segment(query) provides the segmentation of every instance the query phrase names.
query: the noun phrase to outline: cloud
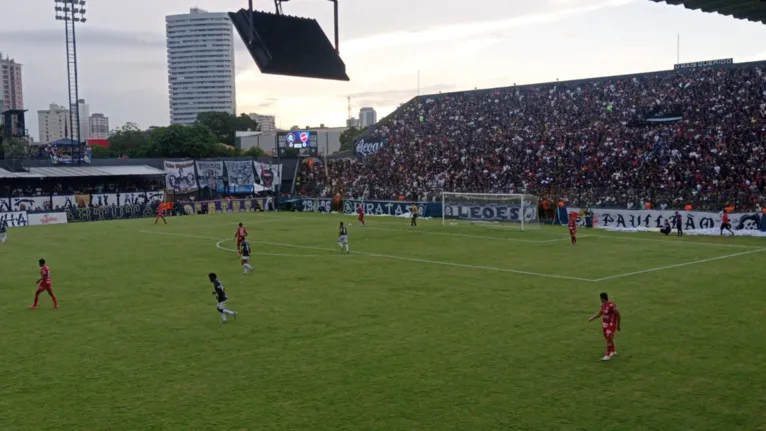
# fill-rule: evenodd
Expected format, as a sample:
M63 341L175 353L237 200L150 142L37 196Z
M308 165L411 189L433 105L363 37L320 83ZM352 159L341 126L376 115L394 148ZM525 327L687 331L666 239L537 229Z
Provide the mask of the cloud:
M89 26L78 29L77 36L77 41L94 47L133 48L140 49L153 48L162 49L166 46L164 35L149 33L136 33ZM0 39L5 43L26 46L48 47L52 45L64 47L64 34L63 29L40 29L9 31L0 31Z
M380 34L344 41L342 55L353 55L396 46L440 42L456 41L479 36L485 37L489 34L518 27L537 25L558 22L576 15L597 11L602 9L623 6L635 0L602 0L597 2L590 2L572 7L545 12L528 14L503 20L488 21L459 24L453 24L435 27L420 31L398 31ZM564 4L581 3L575 0L568 1Z

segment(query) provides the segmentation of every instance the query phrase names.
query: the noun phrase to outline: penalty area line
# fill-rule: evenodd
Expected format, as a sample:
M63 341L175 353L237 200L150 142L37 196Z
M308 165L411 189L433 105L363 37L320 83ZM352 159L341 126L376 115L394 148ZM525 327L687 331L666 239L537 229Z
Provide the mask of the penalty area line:
M359 252L352 252L352 255L364 256L428 264L457 267L462 268L483 270L497 272L502 272L539 277L569 280L587 282L593 282L597 280L575 277L540 273L502 268L474 265L414 258L383 254ZM326 251L337 253L336 249L280 243L261 241L250 241L250 243L309 250ZM224 242L218 238L195 235L145 231L140 231L140 233L185 237L188 238L211 239ZM348 256L344 254L342 256Z
M653 272L676 268L700 264L714 261L727 259L766 251L766 247L761 249L748 251L744 252L721 256L689 262L659 267L638 271L628 273L605 277L593 280L595 282L599 282L621 278Z

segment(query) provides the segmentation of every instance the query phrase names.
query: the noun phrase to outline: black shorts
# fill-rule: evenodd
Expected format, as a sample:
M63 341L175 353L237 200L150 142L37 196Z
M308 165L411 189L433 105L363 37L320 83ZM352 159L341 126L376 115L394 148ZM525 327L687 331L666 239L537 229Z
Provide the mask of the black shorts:
M721 230L726 229L732 230L731 229L731 223L722 223L721 228Z

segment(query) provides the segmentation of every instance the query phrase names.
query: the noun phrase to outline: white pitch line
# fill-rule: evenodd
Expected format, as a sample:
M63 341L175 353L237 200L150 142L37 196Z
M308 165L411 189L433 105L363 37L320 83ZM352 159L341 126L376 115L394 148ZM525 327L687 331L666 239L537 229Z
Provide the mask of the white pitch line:
M571 280L588 282L592 282L596 280L582 278L532 272L501 268L463 264L456 263L404 257L391 255L359 252L354 252L355 255L384 258L405 261L430 264L491 271L512 273L533 276L550 278ZM332 249L317 247L259 241L249 241L252 243L284 247L313 250L338 252L336 249ZM141 233L175 236L191 238L210 239L219 240L219 238L215 238L203 236L162 232L138 231Z
M595 282L598 282L620 278L647 273L693 265L736 257L751 254L758 253L766 251L766 248L722 256L705 259L689 262L654 268L612 276L591 280Z
M533 240L525 239L505 238L493 236L489 236L465 234L458 233L436 232L418 230L400 229L393 229L370 227L365 227L360 228L363 229L396 232L412 232L427 235L433 235L450 236L493 240L504 241L530 243L549 243L569 240L569 238L562 238L547 240Z
M251 253L251 255L258 256L283 257L343 257L343 255L337 254L293 254L271 253ZM229 248L221 246L222 243L226 241L233 241L230 239L222 239L216 243L216 248L223 250L237 253L236 249Z
M473 265L423 259L412 258L390 255L374 253L357 252L353 252L353 254L372 257L376 257L396 260L456 267L472 269L478 269L490 271L503 272L542 277L580 281L591 282L596 280L575 277L555 275L502 268ZM331 250L323 248L288 244L257 241L250 241L252 242L267 245L316 250Z
M749 248L754 249L760 246L756 246L735 244L723 244L708 242L687 241L681 240L676 241L672 240L668 240L645 238L634 238L621 236L599 235L588 235L591 237L615 240L624 240L637 241L654 242L679 245L696 245L720 247L739 248Z

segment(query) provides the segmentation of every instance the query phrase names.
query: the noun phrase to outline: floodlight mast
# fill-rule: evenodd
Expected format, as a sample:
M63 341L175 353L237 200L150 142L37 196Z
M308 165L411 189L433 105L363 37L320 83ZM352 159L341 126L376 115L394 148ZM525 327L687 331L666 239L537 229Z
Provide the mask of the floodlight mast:
M73 160L77 157L77 163L80 164L81 124L80 124L77 50L75 23L86 23L86 0L54 0L55 10L55 19L65 23L66 52L67 64L67 73L69 104L69 120L67 137L71 140L77 141L77 145L73 147L73 152L72 156Z
M338 0L327 0L333 3L334 9L334 36L335 48L336 54L339 54L339 24L338 26L339 19L338 4ZM277 15L283 15L282 3L290 0L274 0ZM249 11L252 15L253 10L253 0L248 0ZM254 34L253 23L251 19L250 26L250 35ZM250 41L252 44L252 39Z

